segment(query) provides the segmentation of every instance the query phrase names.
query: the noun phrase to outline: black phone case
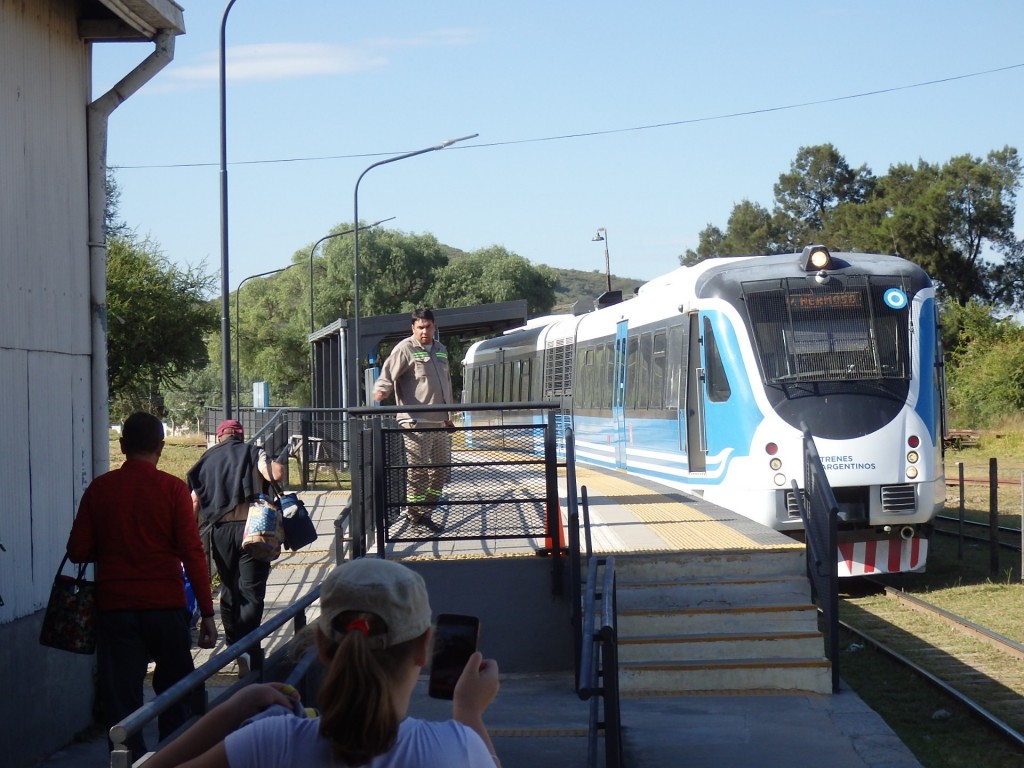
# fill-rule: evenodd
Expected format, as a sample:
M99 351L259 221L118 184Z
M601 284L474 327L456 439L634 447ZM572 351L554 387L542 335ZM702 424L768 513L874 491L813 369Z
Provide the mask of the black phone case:
M436 623L432 651L428 695L434 698L452 700L454 693L454 688L464 668L469 657L477 648L479 632L479 621L476 617L456 614L440 614Z

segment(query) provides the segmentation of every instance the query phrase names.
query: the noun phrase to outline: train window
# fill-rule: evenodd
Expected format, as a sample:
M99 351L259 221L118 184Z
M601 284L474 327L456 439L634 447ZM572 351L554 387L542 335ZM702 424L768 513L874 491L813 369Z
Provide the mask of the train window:
M521 396L524 401L530 401L532 396L533 389L531 375L532 364L530 359L523 360Z
M707 395L710 402L724 402L728 400L731 394L731 389L714 333L709 319L705 317L704 324L705 370Z
M637 409L648 409L650 401L650 370L652 363L652 333L645 333L640 338L640 351L637 363L636 404Z
M495 401L493 398L494 394L492 384L492 378L493 366L488 364L482 371L484 402L490 403Z
M512 364L511 385L511 391L510 396L512 402L517 402L521 400L520 395L522 361L516 361Z
M638 386L638 368L640 367L639 340L637 337L633 337L628 340L627 352L626 389L625 397L622 404L625 409L635 408Z
M583 351L582 361L582 365L577 368L577 394L576 405L581 408L591 408L593 384L593 362L594 348L588 348Z
M666 407L677 408L681 406L682 397L680 390L681 373L685 366L685 352L687 345L687 325L678 325L669 328L668 355L668 371L670 372L665 403Z
M502 365L502 402L511 402L512 367L512 362L507 362Z
M653 349L651 361L651 393L650 408L655 409L660 409L664 407L665 401L665 383L667 341L665 331L654 334L653 341Z

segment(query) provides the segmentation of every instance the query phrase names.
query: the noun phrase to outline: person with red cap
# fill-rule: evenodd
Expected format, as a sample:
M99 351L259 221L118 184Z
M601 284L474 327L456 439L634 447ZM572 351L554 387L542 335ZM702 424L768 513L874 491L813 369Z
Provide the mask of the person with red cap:
M284 463L277 459L271 461L262 447L245 443L242 424L233 418L221 422L216 429L217 444L208 450L188 472L186 476L192 495L194 511L212 525L212 553L221 579L220 610L226 643L230 646L259 626L262 621L267 582L271 566L269 561L257 559L241 548L250 503L267 490L268 481L281 482L284 477ZM248 654L238 659L239 675L244 676L248 672L249 662Z

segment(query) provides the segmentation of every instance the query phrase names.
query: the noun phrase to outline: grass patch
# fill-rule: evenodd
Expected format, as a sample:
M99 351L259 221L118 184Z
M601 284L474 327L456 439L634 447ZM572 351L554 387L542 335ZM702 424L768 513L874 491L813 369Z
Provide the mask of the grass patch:
M863 645L859 638L845 631L840 632L840 668L843 681L880 715L926 768L977 768L980 764L990 768L1020 768L1024 754L1008 741L993 738L992 732L965 707L919 679L912 673L870 645ZM983 759L979 754L980 749L985 750Z

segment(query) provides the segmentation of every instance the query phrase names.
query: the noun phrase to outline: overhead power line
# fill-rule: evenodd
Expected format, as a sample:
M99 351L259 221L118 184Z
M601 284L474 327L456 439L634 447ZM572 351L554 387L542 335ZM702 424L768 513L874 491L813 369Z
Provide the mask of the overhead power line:
M471 144L451 148L455 150L464 150L594 137L680 126L793 110L850 100L872 97L902 91L940 85L962 80L990 75L1024 67L1024 62L1002 67L966 74L845 95L758 109L745 110L710 116L683 119L630 127L588 131L548 136ZM401 151L350 154L237 161L228 164L237 166L242 165L293 163L367 158L396 155ZM139 165L111 165L118 170L183 168L217 166L216 162Z

